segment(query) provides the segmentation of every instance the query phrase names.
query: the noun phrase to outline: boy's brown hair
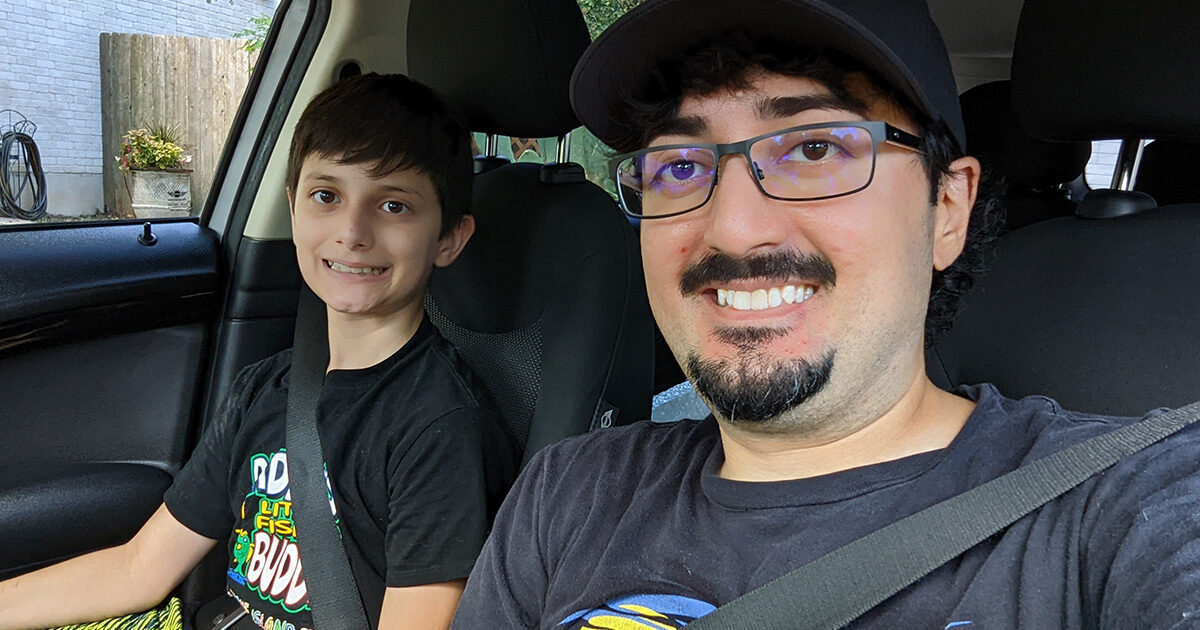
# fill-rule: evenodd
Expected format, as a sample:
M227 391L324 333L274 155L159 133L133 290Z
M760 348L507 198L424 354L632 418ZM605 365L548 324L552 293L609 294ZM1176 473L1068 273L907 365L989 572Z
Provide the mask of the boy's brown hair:
M289 153L286 178L288 190L294 191L298 183L301 166L307 157L314 154L346 164L375 164L369 172L374 177L381 177L401 169L414 168L430 177L441 205L441 237L453 229L470 210L473 173L470 134L460 117L431 89L402 75L382 75L372 73L343 80L322 91L309 103L296 126Z

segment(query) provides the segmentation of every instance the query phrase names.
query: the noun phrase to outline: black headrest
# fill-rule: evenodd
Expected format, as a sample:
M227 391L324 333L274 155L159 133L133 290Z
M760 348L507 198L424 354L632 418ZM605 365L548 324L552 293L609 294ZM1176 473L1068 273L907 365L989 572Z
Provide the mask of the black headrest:
M1145 192L1155 198L1160 205L1168 205L1200 202L1200 142L1189 142L1169 140L1156 140L1145 147L1134 190Z
M562 135L579 125L569 103L568 88L574 65L591 40L576 0L411 0L407 36L408 73L413 79L426 83L443 95L464 114L473 131L520 137L552 137Z
M1006 177L1011 187L1018 190L1044 189L1075 180L1084 170L1091 153L1090 142L1054 142L1035 139L1018 122L1012 105L1009 81L997 81L976 86L961 95L960 100L967 136L967 153L989 162Z
M1016 113L1025 127L1036 137L1060 140L1086 140L1108 138L1200 137L1200 47L1200 2L1189 0L1026 0L1023 6L1014 47L1012 83Z

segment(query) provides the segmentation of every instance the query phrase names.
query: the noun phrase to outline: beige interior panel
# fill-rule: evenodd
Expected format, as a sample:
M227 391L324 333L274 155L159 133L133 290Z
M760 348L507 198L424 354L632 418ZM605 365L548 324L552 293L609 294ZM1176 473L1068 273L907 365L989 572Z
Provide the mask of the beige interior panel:
M307 103L318 93L333 83L337 72L347 60L357 62L364 72L392 73L405 71L408 0L333 0L328 24L287 118L278 142L273 149L244 231L244 236L264 240L286 240L291 238L289 212L285 191L285 176L288 151L295 124Z

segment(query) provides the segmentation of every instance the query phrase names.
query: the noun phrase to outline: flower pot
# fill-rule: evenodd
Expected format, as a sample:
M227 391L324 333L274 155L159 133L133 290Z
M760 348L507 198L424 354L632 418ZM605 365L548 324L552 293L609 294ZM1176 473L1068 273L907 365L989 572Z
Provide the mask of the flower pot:
M192 171L188 169L146 170L131 169L132 180L130 188L132 209L136 218L156 218L185 217L191 215L190 176Z

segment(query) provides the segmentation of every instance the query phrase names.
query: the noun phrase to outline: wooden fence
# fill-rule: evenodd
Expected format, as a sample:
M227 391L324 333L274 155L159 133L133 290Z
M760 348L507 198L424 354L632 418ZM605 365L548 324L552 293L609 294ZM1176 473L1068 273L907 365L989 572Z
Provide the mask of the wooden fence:
M130 129L162 125L178 128L185 155L192 155L191 197L193 214L198 214L204 205L228 133L249 79L251 65L257 55L245 52L242 40L178 36L101 33L100 53L104 196L107 207L118 216L132 216L127 174L119 170L116 160L122 136Z

